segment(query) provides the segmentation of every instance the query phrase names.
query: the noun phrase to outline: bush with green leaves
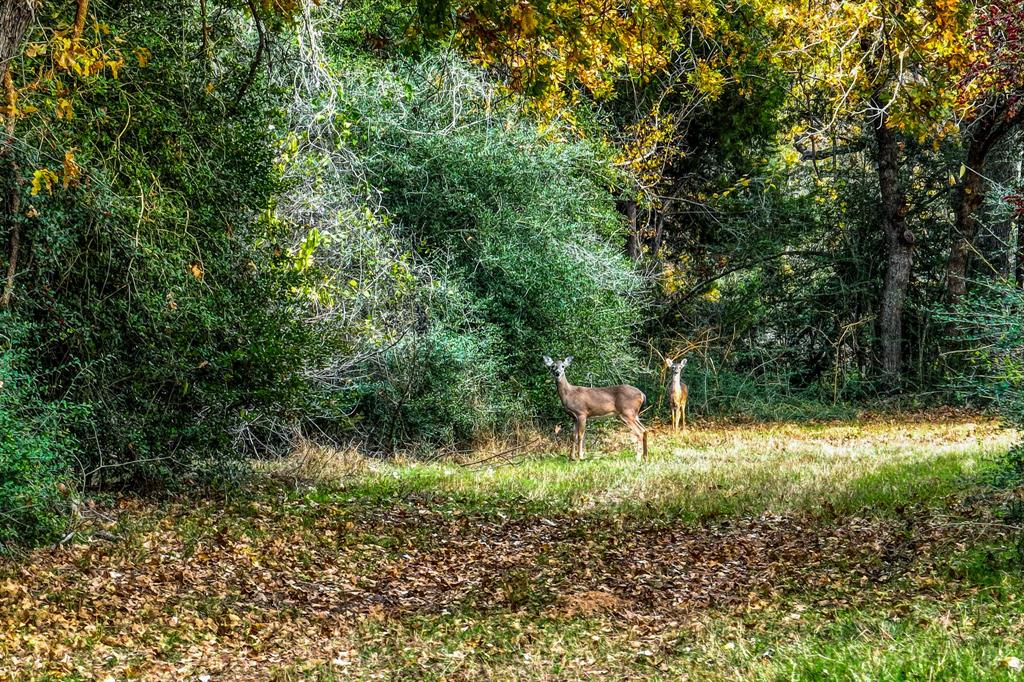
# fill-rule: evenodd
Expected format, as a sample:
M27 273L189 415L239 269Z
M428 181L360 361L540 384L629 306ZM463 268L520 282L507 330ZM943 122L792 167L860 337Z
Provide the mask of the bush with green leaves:
M0 313L0 398L0 553L16 544L33 544L54 539L64 524L70 488L67 484L70 476L68 458L72 445L62 424L75 410L64 402L43 399L33 379L16 370L17 354L11 349L25 330L24 326L14 324L9 314Z
M1009 425L1024 429L1024 291L1009 282L975 282L976 293L950 311L944 311L940 316L941 321L956 330L966 362L954 388L964 397L996 409ZM1006 475L1015 482L1024 481L1024 447L1019 445L1010 452Z
M618 180L604 152L554 124L544 128L512 104L499 102L498 94L481 73L446 54L406 66L372 63L343 77L345 120L351 123L344 142L352 149L366 182L380 191L380 202L400 239L414 255L417 264L419 331L401 341L380 365L382 376L415 373L414 389L379 391L379 382L367 382L362 401L373 425L402 424L399 439L464 440L541 412L553 413L557 402L540 358L544 355L575 355L574 379L582 383L634 380L638 369L633 339L645 306L644 282L623 255L622 220L615 210L612 190ZM450 292L444 296L430 293L437 288Z
M118 79L108 75L71 80L66 88L75 114L55 123L39 115L22 123L14 151L20 169L58 169L66 153L73 153L78 174L51 188L20 186L22 250L11 317L32 331L12 342L14 372L32 378L33 391L47 404L73 403L82 409L64 420L74 464L76 478L93 487L145 489L212 475L241 455L288 445L289 427L312 398L303 370L315 332L296 315L301 278L289 254L269 238L266 222L257 219L278 189L277 144L271 124L282 119L269 84L258 77L240 100L251 44L240 12L227 8L211 17L211 30L221 37L203 63L190 52L201 44L203 31L194 6L129 2L103 12L111 32L148 55L148 63L125 66Z

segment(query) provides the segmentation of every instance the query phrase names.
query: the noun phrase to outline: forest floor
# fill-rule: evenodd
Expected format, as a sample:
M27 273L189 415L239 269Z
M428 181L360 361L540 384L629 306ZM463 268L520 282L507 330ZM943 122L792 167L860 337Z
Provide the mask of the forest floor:
M639 465L623 442L611 437L583 463L555 454L529 454L510 464L500 457L481 464L368 462L355 456L309 451L244 494L225 499L110 500L87 507L83 524L67 543L0 563L0 679L191 679L195 680L504 679L1012 679L1024 673L1024 548L1020 491L993 486L999 461L1018 435L987 419L949 412L820 424L694 425L685 434L653 433L650 461ZM317 484L297 482L313 468Z

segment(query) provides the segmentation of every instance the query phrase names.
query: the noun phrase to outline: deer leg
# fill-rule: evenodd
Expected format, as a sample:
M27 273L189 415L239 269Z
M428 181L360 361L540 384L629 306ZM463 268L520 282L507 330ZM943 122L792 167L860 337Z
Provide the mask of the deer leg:
M578 451L580 439L580 428L578 418L574 424L573 433L572 450L570 454L570 460L576 458Z
M630 430L637 440L636 452L638 460L642 461L643 457L646 455L646 451L644 435L645 429L640 423L637 415L631 415L623 417L623 419Z
M646 460L648 457L647 430L640 421L638 416L636 419L636 424L639 430L639 434L638 438L640 442L639 444L641 449L641 456L642 460Z
M583 461L585 452L585 433L587 417L584 415L577 418L579 438L578 451L578 459Z
M681 416L683 429L686 430L686 401L684 400L681 404L680 408L680 412Z
M679 426L679 410L678 405L674 404L672 406L672 417L673 431L677 433Z

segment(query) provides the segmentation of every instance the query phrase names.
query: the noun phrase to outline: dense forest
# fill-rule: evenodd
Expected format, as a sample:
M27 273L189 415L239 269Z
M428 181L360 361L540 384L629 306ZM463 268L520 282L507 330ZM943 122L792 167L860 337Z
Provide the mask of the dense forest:
M656 405L665 389L665 358L686 358L691 414L766 418L832 416L865 405L973 404L1022 418L1024 244L1018 217L1024 207L1024 9L1009 0L632 0L615 3L514 0L356 0L340 3L293 0L0 0L0 66L4 96L0 184L0 547L53 540L82 495L107 491L157 492L191 486L230 486L247 475L249 461L283 456L301 440L350 445L374 456L444 452L503 434L551 427L563 417L542 356L575 357L571 375L580 384L632 382Z

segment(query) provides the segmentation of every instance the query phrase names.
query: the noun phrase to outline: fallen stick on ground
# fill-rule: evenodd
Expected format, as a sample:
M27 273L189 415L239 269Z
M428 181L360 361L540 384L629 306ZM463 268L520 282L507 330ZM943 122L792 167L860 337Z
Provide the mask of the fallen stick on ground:
M528 443L503 450L472 462L461 465L466 468L472 468L491 461L500 457L507 463L512 463L506 455L529 448L540 442L541 438L538 437Z

